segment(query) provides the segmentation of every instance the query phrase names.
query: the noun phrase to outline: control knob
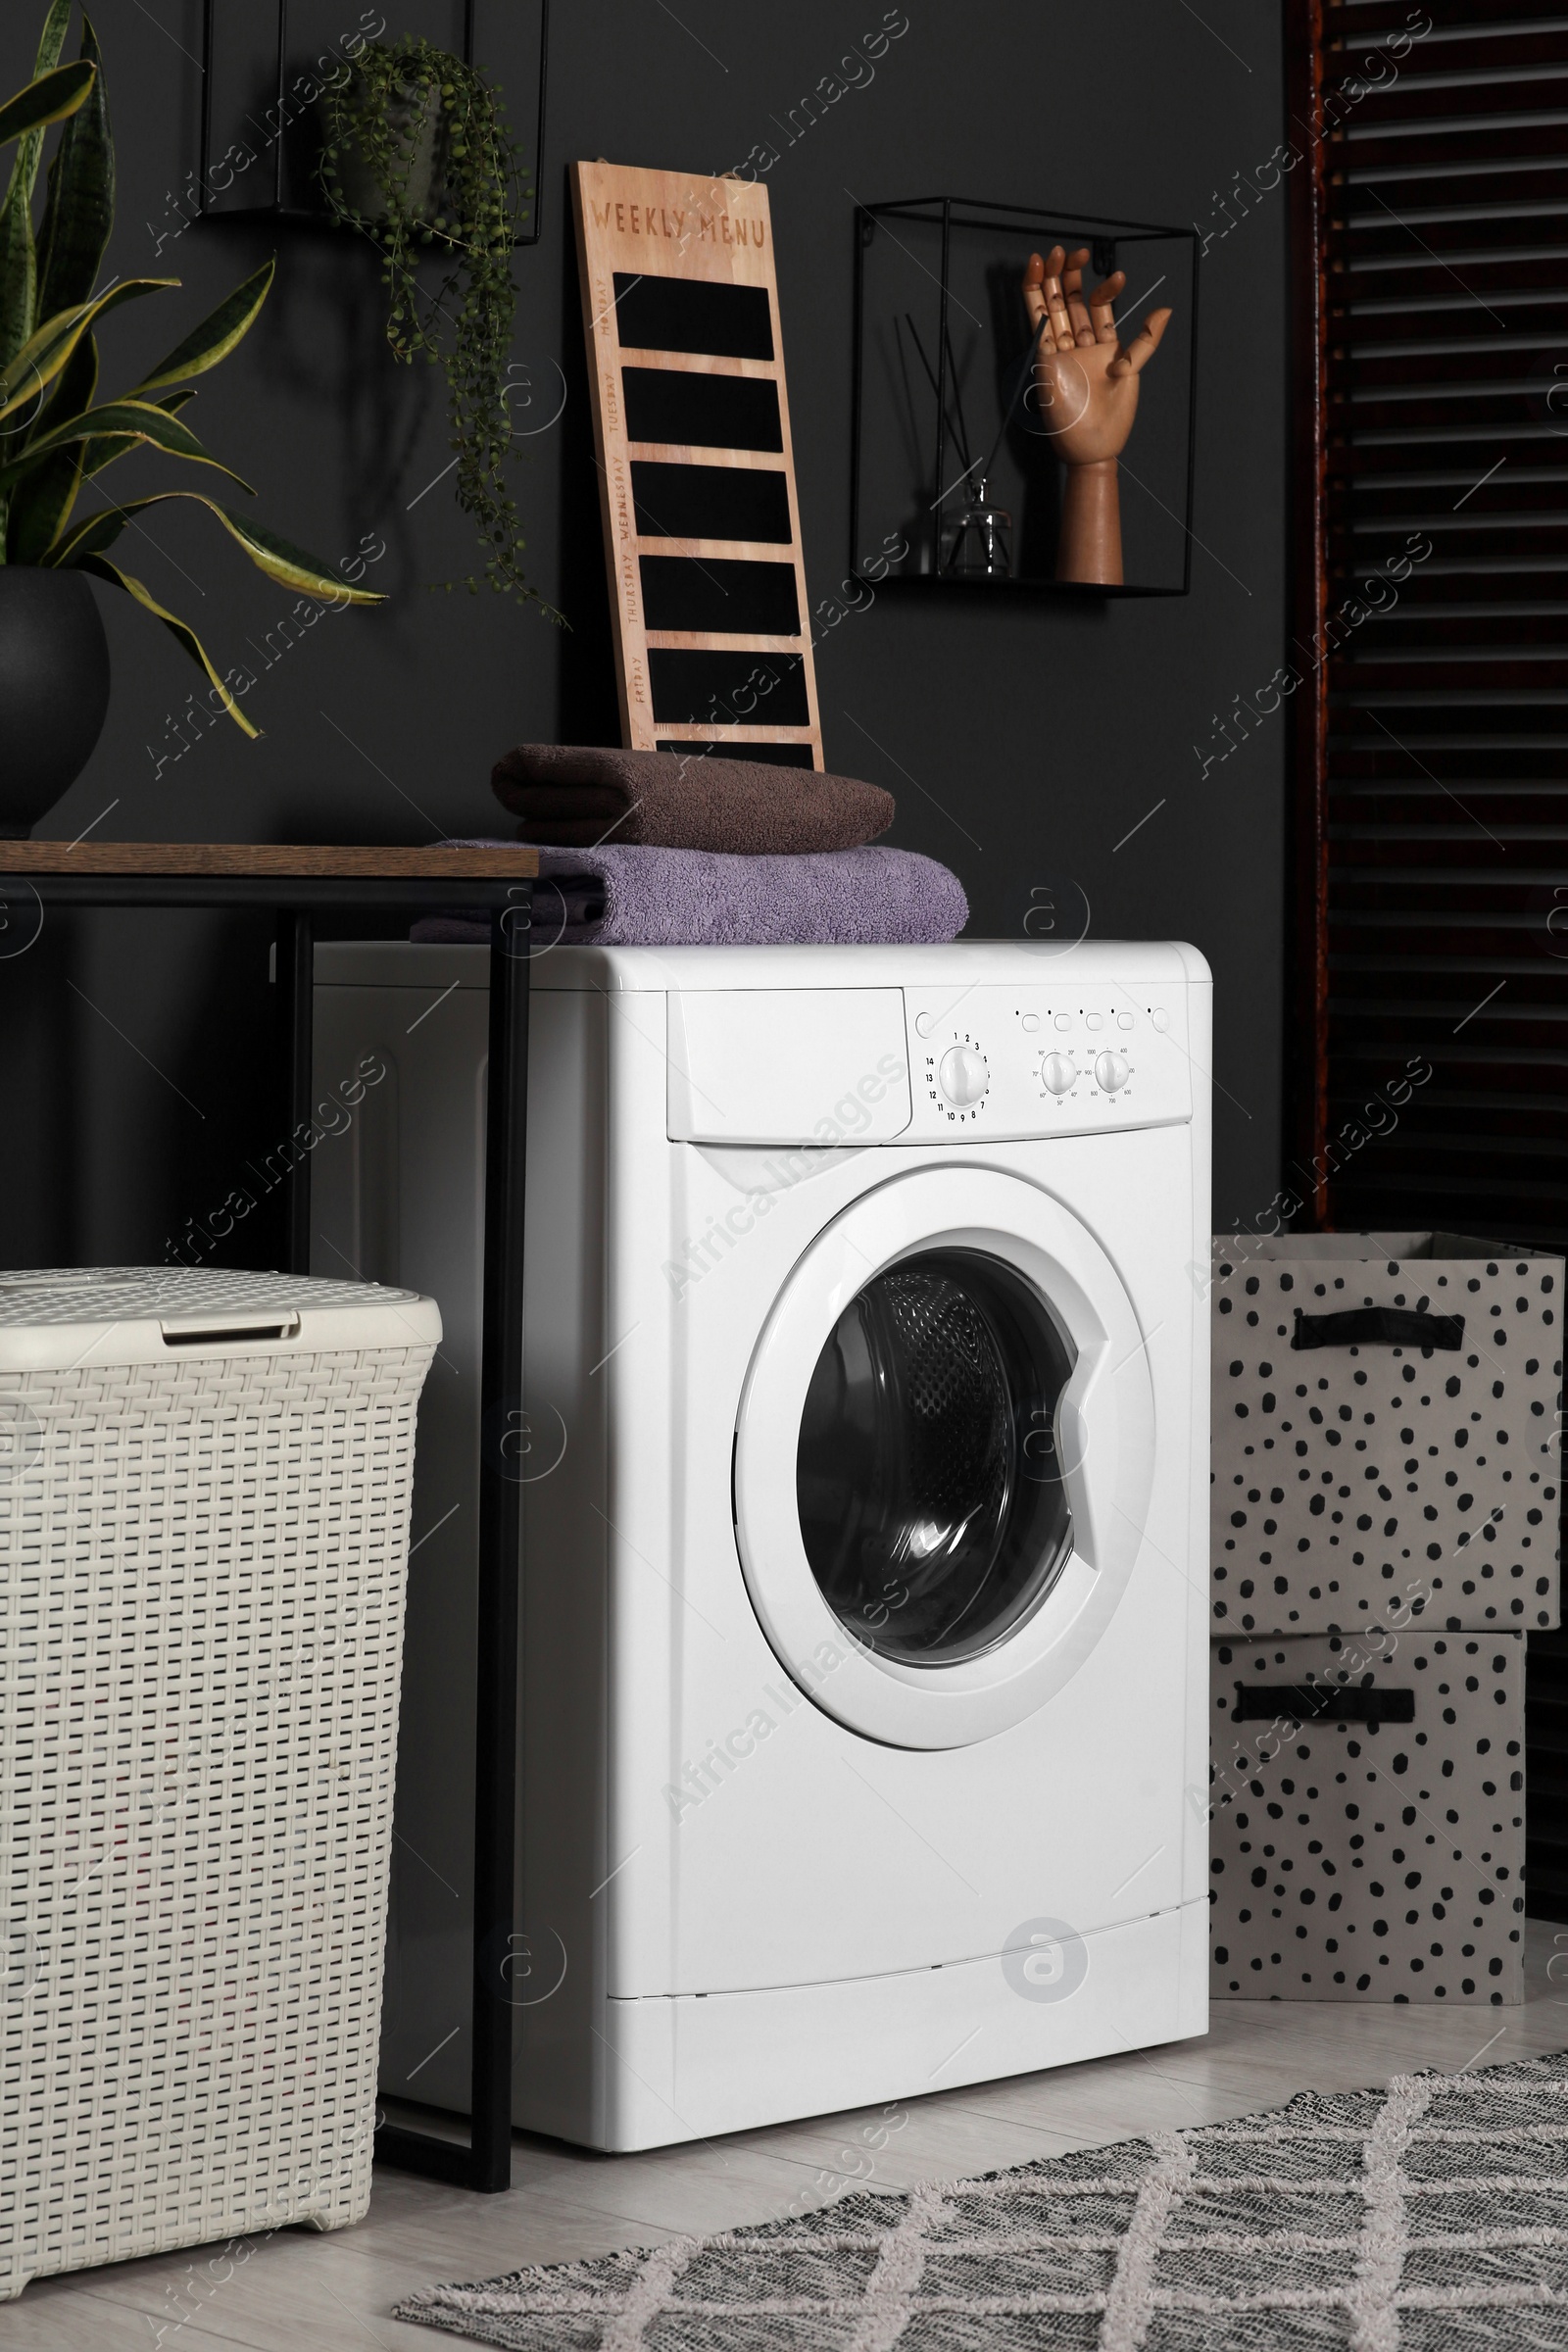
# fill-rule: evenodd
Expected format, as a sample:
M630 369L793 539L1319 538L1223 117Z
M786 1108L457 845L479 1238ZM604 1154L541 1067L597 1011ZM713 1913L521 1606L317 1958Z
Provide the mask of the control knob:
M1096 1059L1095 1074L1097 1083L1103 1093L1112 1094L1126 1084L1131 1073L1129 1063L1123 1055L1107 1051L1101 1054Z
M1069 1092L1076 1082L1077 1072L1072 1058L1060 1054L1050 1054L1043 1061L1041 1075L1045 1086L1052 1094L1059 1097Z
M943 1056L939 1073L942 1090L949 1102L961 1108L975 1103L989 1091L989 1067L983 1055L971 1048L955 1046Z

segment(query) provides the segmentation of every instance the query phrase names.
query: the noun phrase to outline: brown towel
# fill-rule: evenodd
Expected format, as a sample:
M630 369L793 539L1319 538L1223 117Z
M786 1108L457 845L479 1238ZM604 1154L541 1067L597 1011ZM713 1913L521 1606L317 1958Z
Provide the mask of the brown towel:
M893 797L881 788L854 779L761 761L706 756L695 745L691 754L526 744L508 753L493 768L493 787L502 804L520 817L521 840L565 846L635 845L737 854L794 854L858 848L887 830L896 811Z

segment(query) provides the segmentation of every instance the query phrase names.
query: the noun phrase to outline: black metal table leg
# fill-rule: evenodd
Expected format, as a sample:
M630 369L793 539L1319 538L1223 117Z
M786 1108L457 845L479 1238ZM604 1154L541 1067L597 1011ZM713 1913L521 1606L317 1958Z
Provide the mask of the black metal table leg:
M287 1167L283 1192L283 1270L299 1275L309 1275L311 1233L311 1156L298 1132L311 1121L313 1085L314 956L314 922L312 912L297 906L278 912L276 936L277 1021L286 1108Z
M518 904L493 914L490 970L488 1111L485 1198L478 1596L479 1649L476 1717L470 2187L493 2192L511 2187L513 2020L510 1992L515 1914L517 1664L523 1486L523 1264L531 887L522 886Z
M481 903L493 910L485 1206L476 1691L472 2114L469 2145L416 2130L383 2125L374 2135L376 2160L471 2189L494 2191L510 2187L513 2034L510 1983L515 1925L517 1670L524 1460L522 1302L531 882L423 875L201 871L179 864L147 873L71 869L0 877L0 891L66 906L257 906L276 912L276 1014L283 1108L291 1146L285 1195L284 1267L308 1275L311 1235L310 1151L299 1146L312 1117L315 914L341 909L430 912Z

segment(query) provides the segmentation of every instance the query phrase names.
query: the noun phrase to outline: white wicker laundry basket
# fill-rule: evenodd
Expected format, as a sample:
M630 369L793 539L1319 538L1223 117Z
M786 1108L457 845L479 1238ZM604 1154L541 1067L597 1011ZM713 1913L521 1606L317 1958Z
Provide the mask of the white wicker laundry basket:
M361 2217L368 2199L416 1408L441 1326L432 1300L368 1285L174 1268L0 1276L0 1913L6 1928L0 2129L0 2295L16 2295L30 2278L294 2222L335 2229Z

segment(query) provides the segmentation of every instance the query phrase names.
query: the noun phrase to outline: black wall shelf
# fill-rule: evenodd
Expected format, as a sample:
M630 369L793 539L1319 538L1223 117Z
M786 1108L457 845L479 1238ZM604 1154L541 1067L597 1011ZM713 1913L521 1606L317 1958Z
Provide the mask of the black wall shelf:
M396 38L398 30L381 9L367 7L345 30L342 6L323 14L321 0L203 0L203 86L196 217L204 221L287 222L303 228L338 229L316 186L314 172L319 133L317 101L330 74L351 61L345 42ZM486 67L505 90L514 122L533 121L532 152L523 152L530 191L529 226L514 241L524 248L540 242L547 85L549 0L453 0L462 24L428 35L450 40L466 63Z
M855 362L852 435L851 571L858 579L934 594L1049 593L1069 600L1178 596L1190 593L1198 341L1198 232L1191 228L959 197L932 196L857 206L855 217ZM1117 585L1057 581L1054 570L1063 467L1028 402L1031 334L1020 283L1030 254L1058 244L1092 251L1085 287L1118 267L1128 275L1116 318L1129 336L1153 307L1174 313L1158 350L1141 375L1137 420L1118 466L1125 581ZM983 470L990 506L1006 515L1011 558L1005 569L964 573L951 567L957 521Z

